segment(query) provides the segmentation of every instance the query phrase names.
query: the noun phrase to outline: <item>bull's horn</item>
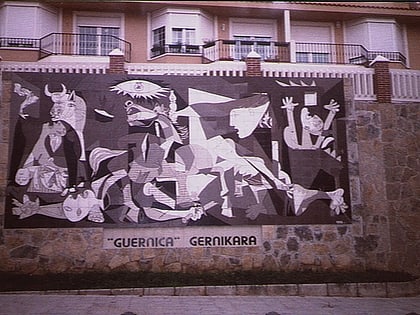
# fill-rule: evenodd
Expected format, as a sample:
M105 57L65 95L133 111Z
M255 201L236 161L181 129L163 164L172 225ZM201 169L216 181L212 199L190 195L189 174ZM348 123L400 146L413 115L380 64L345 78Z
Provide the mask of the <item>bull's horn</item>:
M52 94L49 90L48 85L47 83L44 88L44 91L45 95L50 97Z
M69 98L69 100L74 101L75 101L75 91L71 91Z
M44 90L45 95L51 97L52 95L53 94L49 91L48 84L46 84ZM64 96L67 92L67 90L64 84L61 84L62 88L62 90L59 94L59 96Z
M67 92L66 86L63 84L61 84L62 88L62 93L61 91L60 96L64 96Z

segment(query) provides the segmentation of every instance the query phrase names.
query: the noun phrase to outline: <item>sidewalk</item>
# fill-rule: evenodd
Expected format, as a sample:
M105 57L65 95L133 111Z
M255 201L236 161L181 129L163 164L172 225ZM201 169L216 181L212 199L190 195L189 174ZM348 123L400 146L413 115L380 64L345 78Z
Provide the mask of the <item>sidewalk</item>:
M264 315L304 315L367 315L408 315L420 315L420 296L414 297L386 298L364 297L319 297L309 296L305 297L297 296L154 296L120 295L116 296L104 295L67 295L9 294L0 294L0 315L99 315L178 315L249 315L253 314Z
M93 315L97 314L106 315L156 315L186 315L190 314L199 315L213 314L218 315L242 314L283 315L287 314L324 315L332 314L337 315L401 315L420 315L420 278L415 281L403 282L361 283L286 284L268 285L197 286L193 287L167 287L77 290L9 292L0 293L0 315Z

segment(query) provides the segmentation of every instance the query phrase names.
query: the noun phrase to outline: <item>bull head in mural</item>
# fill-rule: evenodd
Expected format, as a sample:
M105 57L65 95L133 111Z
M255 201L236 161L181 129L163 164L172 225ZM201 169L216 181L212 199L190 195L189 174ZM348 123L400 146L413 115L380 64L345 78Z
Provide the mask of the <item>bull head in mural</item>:
M50 92L48 85L49 84L45 84L44 91L45 95L51 98L53 105L50 111L51 121L63 121L69 124L76 132L79 137L82 147L82 152L79 160L85 160L84 143L83 131L85 127L86 119L86 104L84 100L80 97L75 94L75 91L71 91L69 92L64 84L61 84L62 90L55 92Z

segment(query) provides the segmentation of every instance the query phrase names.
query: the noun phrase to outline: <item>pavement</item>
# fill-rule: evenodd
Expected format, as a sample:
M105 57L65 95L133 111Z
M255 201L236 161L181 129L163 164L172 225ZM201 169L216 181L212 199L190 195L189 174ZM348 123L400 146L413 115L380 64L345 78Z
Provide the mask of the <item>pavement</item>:
M375 297L331 297L309 296L178 296L106 295L95 294L89 295L63 294L38 294L34 293L12 294L0 294L0 315L7 315L69 315L97 315L147 315L151 314L166 315L186 315L190 314L209 315L245 315L249 314L268 315L309 315L327 315L332 314L347 315L400 315L420 315L420 296L410 297L383 298Z
M420 279L406 282L348 283L292 284L250 285L173 287L98 289L6 292L0 293L0 315L93 315L97 314L104 315L186 315L193 314L208 315L212 314L219 315L245 315L249 314L268 315L330 315L420 315Z

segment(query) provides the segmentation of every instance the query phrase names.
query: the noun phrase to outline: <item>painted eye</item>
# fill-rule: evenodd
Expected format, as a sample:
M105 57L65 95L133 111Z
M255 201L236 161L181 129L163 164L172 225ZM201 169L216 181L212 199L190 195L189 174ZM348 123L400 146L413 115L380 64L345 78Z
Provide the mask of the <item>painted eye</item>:
M163 96L169 92L169 88L165 88L151 82L143 80L129 80L131 81L126 81L110 87L110 91L115 91L119 94L128 95L134 98L140 98L149 99L158 98Z
M126 101L124 105L125 108L127 108L131 107L134 103L131 101Z

